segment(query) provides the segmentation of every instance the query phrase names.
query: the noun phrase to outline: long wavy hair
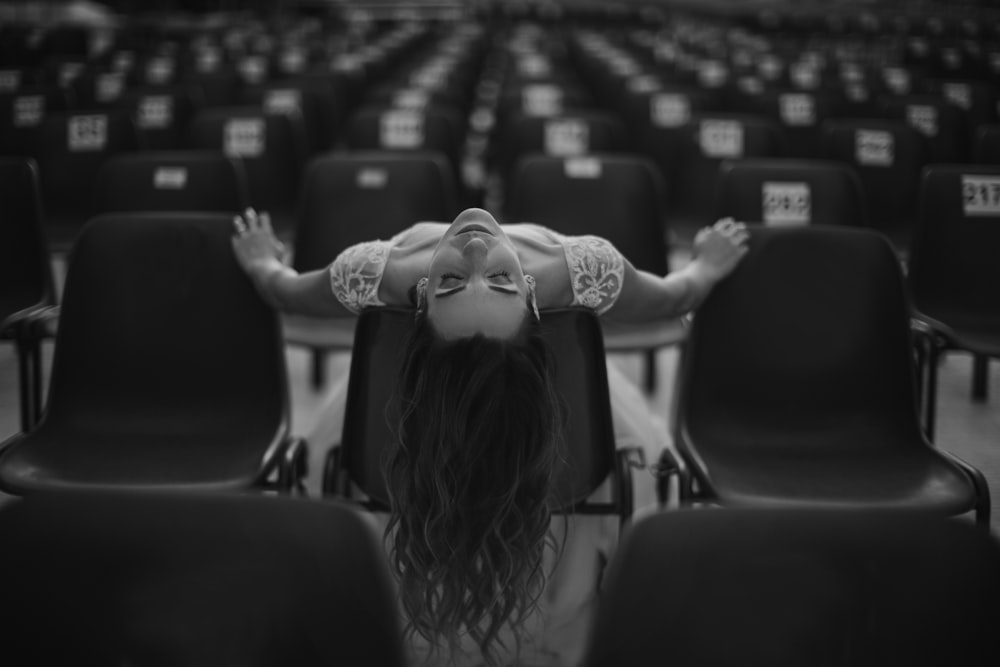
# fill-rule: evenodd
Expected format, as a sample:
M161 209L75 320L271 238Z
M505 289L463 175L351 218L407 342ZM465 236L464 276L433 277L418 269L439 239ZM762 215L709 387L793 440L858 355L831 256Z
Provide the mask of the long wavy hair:
M391 563L398 579L408 641L417 634L429 643L432 656L445 649L454 658L462 635L467 633L476 643L488 665L496 665L502 650L518 652L522 646L524 621L536 607L550 573L543 570L544 550L562 551L550 530L554 506L553 474L563 456L560 437L564 410L554 385L552 357L534 317L527 316L519 334L508 341L479 336L443 341L423 312L418 312L416 326L406 348L398 387L399 411L395 446L388 449L383 465L390 496L390 517L385 534ZM500 635L506 626L512 633L514 646L508 646Z

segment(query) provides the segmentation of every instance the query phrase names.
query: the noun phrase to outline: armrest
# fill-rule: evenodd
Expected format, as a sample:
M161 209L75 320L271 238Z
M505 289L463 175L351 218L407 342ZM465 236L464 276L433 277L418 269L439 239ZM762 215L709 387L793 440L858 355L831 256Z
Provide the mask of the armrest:
M657 494L661 507L665 507L668 501L669 482L672 477L676 477L679 487L681 500L690 496L690 472L682 460L675 456L670 447L664 447L657 462L651 466L651 470L656 480Z
M31 318L31 335L36 338L40 339L49 338L55 338L58 328L61 308L57 305L40 309L35 316Z
M321 493L322 497L326 497L338 495L339 489L339 479L341 472L341 447L340 443L335 443L329 450L325 461L323 474L321 484Z
M26 332L30 335L34 334L33 327L34 323L50 309L59 307L46 304L36 304L15 312L8 316L0 325L0 337L12 337L17 335L22 332Z

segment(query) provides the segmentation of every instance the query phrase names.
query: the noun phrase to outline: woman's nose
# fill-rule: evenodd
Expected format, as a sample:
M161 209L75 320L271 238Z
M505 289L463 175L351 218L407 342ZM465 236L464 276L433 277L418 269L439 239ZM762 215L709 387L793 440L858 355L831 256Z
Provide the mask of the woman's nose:
M480 238L471 238L464 246L462 250L464 257L469 260L478 265L484 261L488 252L488 247L484 240Z

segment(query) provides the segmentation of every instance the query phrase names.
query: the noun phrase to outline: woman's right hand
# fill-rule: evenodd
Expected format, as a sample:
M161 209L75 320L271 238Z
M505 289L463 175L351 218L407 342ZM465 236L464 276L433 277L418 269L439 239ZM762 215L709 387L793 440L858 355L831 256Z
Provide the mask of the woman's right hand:
M241 215L237 215L234 219L235 234L232 238L233 249L238 263L252 278L259 279L270 272L285 265L288 253L286 247L274 234L269 215L265 212L258 214L253 208L249 208Z

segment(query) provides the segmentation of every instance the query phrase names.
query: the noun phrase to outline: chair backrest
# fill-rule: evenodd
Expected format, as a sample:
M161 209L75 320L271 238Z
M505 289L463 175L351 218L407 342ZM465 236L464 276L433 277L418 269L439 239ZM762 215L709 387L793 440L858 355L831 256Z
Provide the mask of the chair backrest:
M650 161L635 155L598 155L565 158L537 155L527 156L518 163L506 209L506 217L511 221L528 221L547 226L560 233L571 235L593 234L608 239L637 267L661 275L666 275L668 251L662 211L662 185L658 170Z
M997 287L1000 283L1000 265L996 260L995 250L1000 242L1000 166L969 165L930 165L924 171L919 202L916 227L907 276L915 305L921 312L932 317L937 314L947 321L965 318L1000 318L1000 300L997 296Z
M601 329L597 316L591 310L569 308L543 312L541 321L544 334L554 355L557 388L565 402L566 416L563 438L566 448L565 463L556 474L556 496L566 509L585 500L614 470L615 448ZM382 506L389 506L381 466L383 450L394 442L389 416L397 412L394 393L406 343L415 322L413 309L378 308L362 311L355 332L342 441L343 463L349 481Z
M67 110L69 103L66 91L56 86L39 86L22 87L12 92L0 93L0 155L37 157L42 124L47 115Z
M842 161L853 166L861 181L865 194L872 226L888 233L906 246L912 229L919 175L925 161L924 140L917 131L902 121L869 119L838 119L826 121L823 125L823 156L827 159Z
M584 664L588 667L686 665L713 667L749 664L779 667L901 664L927 666L943 664L997 664L1000 651L992 638L1000 622L997 601L1000 591L1000 547L994 538L964 522L925 515L866 511L779 509L722 509L660 513L638 522L626 533L605 577L604 588Z
M279 316L262 299L236 261L231 248L232 215L200 213L122 213L95 217L83 228L72 250L68 266L52 370L48 406L42 422L51 426L70 420L78 430L113 419L125 430L135 423L150 431L210 433L214 429L246 428L248 433L287 431L288 409L287 378Z
M991 123L981 125L976 128L975 135L973 142L973 160L978 163L989 164L1000 164L1000 124Z
M187 126L201 102L196 90L189 86L150 86L128 90L118 104L131 112L143 146L145 150L173 150L181 148L187 130Z
M164 151L124 154L109 158L101 167L95 183L93 210L94 214L131 211L190 211L243 212L250 204L246 178L241 161L216 152L204 151Z
M101 165L111 156L138 149L138 136L130 114L121 108L94 112L67 112L47 115L42 125L39 139L38 156L41 179L41 190L46 217L66 217L83 223L91 209L94 183Z
M301 191L295 240L294 267L301 272L325 267L343 250L352 245L375 238L388 239L417 222L452 220L458 206L453 172L442 154L428 152L398 153L365 151L346 153L332 153L315 158L306 168Z
M807 439L809 448L843 451L843 447L888 448L921 442L916 403L908 301L901 268L887 239L872 230L828 226L772 227L752 226L748 252L734 272L716 286L696 313L682 355L678 378L675 428L689 433L702 447L751 457L754 445L781 446L799 454L804 444L794 433L823 425L832 437Z
M464 129L465 121L452 108L434 107L421 110L384 107L364 107L355 112L348 123L344 139L348 149L365 151L376 150L400 152L427 151L440 152L448 158L456 176L459 172L459 158L465 135Z
M30 158L0 158L0 323L11 314L31 306L53 304L55 296L50 254L44 234L38 182L37 168Z
M156 493L55 493L16 500L0 509L0 540L5 545L0 560L9 577L0 631L5 647L24 665L67 664L236 664L265 666L337 664L403 666L404 660L396 603L382 549L371 527L351 508L335 503L255 495Z
M285 211L293 209L298 195L299 179L307 158L307 152L301 118L283 113L267 113L256 107L221 107L204 109L196 114L189 125L186 146L191 149L217 151L230 158L238 158L242 161L247 178L251 203L259 210L272 211Z
M759 222L770 225L818 224L857 226L866 226L868 222L864 194L857 176L849 165L833 161L761 158L727 161L720 166L716 195L716 218L730 216L745 222Z
M904 95L887 97L882 104L889 117L904 121L924 137L925 160L930 163L946 163L963 162L969 160L969 133L962 110L940 95L926 94L922 95Z

